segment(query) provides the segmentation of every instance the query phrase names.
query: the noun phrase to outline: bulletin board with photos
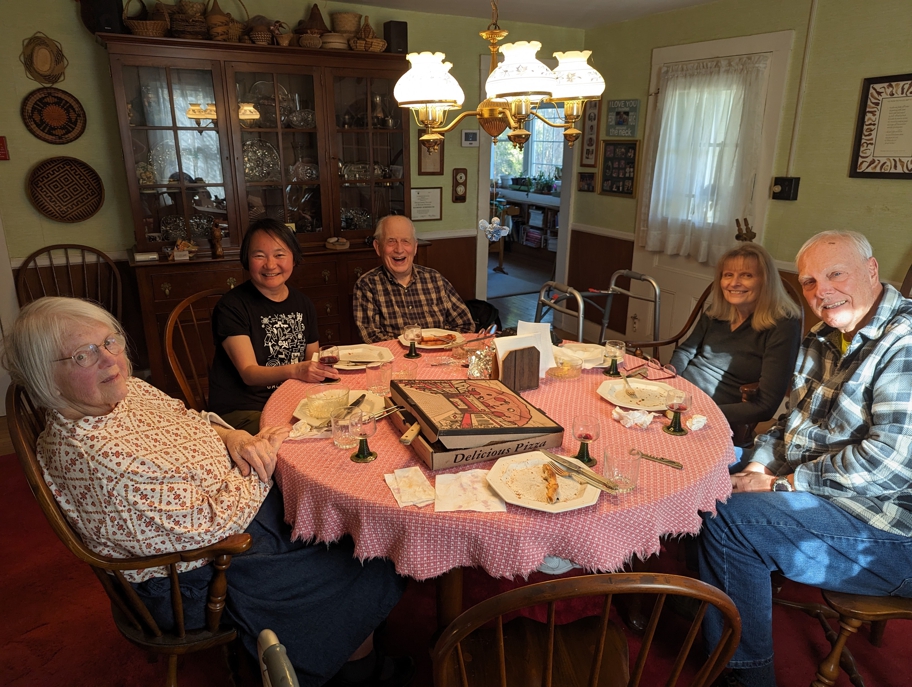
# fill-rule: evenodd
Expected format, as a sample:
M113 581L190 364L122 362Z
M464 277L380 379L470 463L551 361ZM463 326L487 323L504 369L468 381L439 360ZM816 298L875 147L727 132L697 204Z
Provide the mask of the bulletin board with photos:
M599 188L599 194L614 195L630 198L636 198L636 186L639 140L602 140Z

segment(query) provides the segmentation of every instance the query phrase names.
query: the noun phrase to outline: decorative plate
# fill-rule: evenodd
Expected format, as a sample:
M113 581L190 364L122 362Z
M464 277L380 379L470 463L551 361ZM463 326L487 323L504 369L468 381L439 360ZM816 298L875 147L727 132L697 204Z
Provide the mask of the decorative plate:
M173 140L164 140L154 145L150 152L150 161L154 168L154 172L158 183L168 183L171 175L178 173L178 166L176 149Z
M52 87L43 87L35 90L28 94L22 103L21 114L25 126L36 138L51 144L66 144L78 139L86 129L86 114L80 102L72 95L64 90Z
M101 207L104 201L104 187L100 177L90 165L78 159L69 157L53 157L40 162L32 169L27 180L27 191L29 199L35 208L43 215L56 221L70 223L83 221L93 216Z
M636 410L657 411L662 411L666 409L665 405L664 394L673 387L661 382L628 378L632 386L640 398L634 399L626 394L623 380L619 379L606 381L598 387L597 392L601 397L619 407Z
M342 209L341 214L341 225L343 230L363 230L372 228L372 220L369 212L362 208L355 208L351 209Z
M247 140L243 145L244 169L245 179L252 182L275 181L280 180L280 160L278 152L274 146L268 142L260 139Z
M286 123L293 128L315 128L315 112L310 109L300 109L289 114L285 120Z
M63 52L61 44L39 31L29 38L24 40L20 61L25 68L28 78L45 85L55 84L65 79L65 70L68 65L68 61Z
M557 477L563 498L554 503L548 503L545 494L546 483L542 475L541 466L550 461L543 453L536 451L498 459L486 476L489 484L505 502L531 509L554 513L564 512L594 505L597 501L601 492L593 486L579 483L572 477Z

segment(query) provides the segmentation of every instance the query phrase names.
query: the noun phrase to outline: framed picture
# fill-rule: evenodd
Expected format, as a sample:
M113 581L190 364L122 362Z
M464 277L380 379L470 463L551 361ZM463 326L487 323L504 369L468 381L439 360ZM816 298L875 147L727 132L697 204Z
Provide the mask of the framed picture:
M621 137L636 138L638 125L640 100L609 100L606 128L608 137Z
M601 100L586 101L580 123L580 128L582 132L581 141L581 152L580 167L597 167L598 153L598 140L601 104Z
M636 198L636 184L639 141L605 139L601 141L602 147L599 186L598 194L615 195L628 198Z
M411 188L411 219L413 222L420 221L442 220L442 187L431 187L429 188Z
M462 136L462 147L479 147L480 143L479 134L479 130L462 130L461 134Z
M867 78L863 83L855 133L855 138L849 173L851 177L874 178L912 179L912 74Z
M578 178L577 191L582 192L595 192L595 182L596 172L586 172L584 173L579 173Z
M444 175L444 148L445 142L441 141L436 152L431 153L419 142L417 142L417 175ZM418 130L418 139L422 135L422 131Z

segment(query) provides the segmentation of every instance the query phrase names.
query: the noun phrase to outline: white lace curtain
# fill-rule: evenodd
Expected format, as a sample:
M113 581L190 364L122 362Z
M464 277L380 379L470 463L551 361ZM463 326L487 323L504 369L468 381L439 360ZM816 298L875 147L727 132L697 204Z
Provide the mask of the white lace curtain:
M753 191L759 157L769 55L758 54L665 65L661 70L657 108L652 120L645 168L654 170L644 187L645 202L639 220L638 241L646 250L691 257L700 262L714 263L734 242L735 218L752 217Z

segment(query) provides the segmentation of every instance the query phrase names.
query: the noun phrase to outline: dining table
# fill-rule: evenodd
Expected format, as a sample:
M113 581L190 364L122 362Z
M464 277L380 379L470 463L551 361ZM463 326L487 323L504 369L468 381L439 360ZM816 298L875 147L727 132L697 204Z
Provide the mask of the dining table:
M718 407L706 394L681 377L662 379L662 383L691 392L692 402L685 418L698 414L707 418L704 426L681 437L661 431L670 421L660 412L646 428L626 428L611 416L616 407L596 391L609 378L596 366L574 379L541 378L538 388L521 392L521 396L565 428L559 454L574 455L579 446L569 430L574 416L587 414L599 417L600 437L589 445L600 472L605 451L627 452L632 448L682 463L682 470L643 459L636 488L625 494L600 493L595 505L554 514L507 503L505 512L435 511L435 505L399 507L383 476L400 468L418 466L433 487L436 474L473 469L489 470L495 462L485 462L434 472L405 444L389 419L380 420L369 444L379 457L371 463L350 461L351 449L336 449L331 437L284 441L279 450L275 477L284 497L286 521L292 525L294 539L331 543L349 534L359 559L384 558L391 560L399 574L418 580L437 578L438 625L443 628L462 611L462 568L477 567L496 579L526 577L541 567L547 556L567 560L588 572L615 572L637 557L642 560L660 551L663 537L697 533L701 527L700 511L714 513L717 501L726 501L732 492L728 466L735 460L730 427ZM312 384L289 379L275 390L262 412L261 427L294 423L293 412ZM416 363L417 379L466 379L466 367L440 364L452 354L446 350L424 350ZM353 390L367 389L364 370L341 371L342 381ZM375 344L391 350L395 363L409 350L397 340ZM644 361L628 355L621 365L631 370ZM648 368L650 375L660 376L662 371Z

